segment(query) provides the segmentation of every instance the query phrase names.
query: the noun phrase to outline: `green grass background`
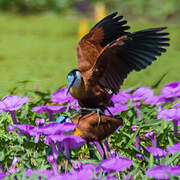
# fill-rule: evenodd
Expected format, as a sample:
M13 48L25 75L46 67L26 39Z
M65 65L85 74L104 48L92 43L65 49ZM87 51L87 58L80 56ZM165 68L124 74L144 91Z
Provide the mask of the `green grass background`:
M39 90L52 92L61 87L66 85L66 76L69 71L76 67L77 62L76 53L76 46L78 42L78 38L77 34L79 22L79 18L71 16L64 17L51 14L27 16L21 16L9 14L0 14L0 97L7 95L12 88L17 87L23 91L29 89L38 88ZM169 27L168 31L170 32L171 44L167 52L157 59L158 60L145 70L138 72L132 72L125 81L125 82L122 88L134 87L138 85L145 85L150 86L160 78L164 73L169 72L158 89L158 92L161 87L169 82L176 81L180 81L180 25L174 24L157 24L143 20L130 20L128 24L132 27L131 31L139 30L151 27L165 26ZM19 82L28 80L31 82L24 84ZM93 23L91 20L91 26Z

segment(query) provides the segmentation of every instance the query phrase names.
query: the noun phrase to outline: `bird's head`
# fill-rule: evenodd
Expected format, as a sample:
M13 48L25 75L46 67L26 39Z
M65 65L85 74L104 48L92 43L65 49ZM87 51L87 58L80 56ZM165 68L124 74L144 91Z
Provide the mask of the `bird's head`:
M67 78L68 84L68 88L67 95L68 93L71 88L76 89L80 87L78 86L80 86L82 81L82 77L80 71L76 69L72 70L72 71L68 73Z

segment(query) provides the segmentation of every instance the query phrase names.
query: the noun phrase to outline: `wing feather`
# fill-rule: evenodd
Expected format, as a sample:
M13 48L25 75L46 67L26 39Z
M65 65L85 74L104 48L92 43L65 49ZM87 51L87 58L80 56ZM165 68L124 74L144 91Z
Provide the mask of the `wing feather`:
M110 89L115 93L117 93L124 80L127 76L130 71L134 70L139 71L146 68L148 66L154 61L156 60L157 56L159 56L166 51L165 47L170 45L168 42L170 39L166 37L170 34L168 32L161 32L167 28L154 28L140 31L130 34L125 35L112 42L105 47L99 56L96 63L92 68L92 73L89 77L89 83L93 82L94 83L100 83L104 87Z
M82 38L78 44L77 48L78 64L78 68L81 72L85 72L87 71L94 66L99 55L103 48L108 44L112 42L118 38L126 34L128 34L128 32L126 32L130 27L126 25L127 21L126 20L122 20L124 16L117 16L117 12L116 12L107 16L96 24L90 31L89 33Z

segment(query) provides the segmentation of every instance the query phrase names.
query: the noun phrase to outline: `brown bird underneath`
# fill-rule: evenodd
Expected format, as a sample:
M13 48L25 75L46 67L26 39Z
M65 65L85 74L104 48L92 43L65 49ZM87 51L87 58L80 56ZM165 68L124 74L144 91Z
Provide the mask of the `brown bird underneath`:
M104 115L100 115L101 121L99 124L99 118L97 113L93 112L90 113L84 114L79 114L71 119L71 121L75 124L77 124L77 127L74 132L74 135L77 135L81 137L87 141L87 142L96 141L100 142L102 140L109 136L113 133L115 132L115 130L123 125L123 123L122 119L115 118Z
M161 53L166 51L165 47L170 45L167 43L170 39L166 37L170 34L162 31L167 27L153 28L139 31L132 33L126 31L131 27L127 26L127 20L122 20L123 16L117 16L116 17L117 13L113 13L103 19L99 22L91 29L89 33L82 38L78 44L77 49L78 64L78 68L70 72L67 77L68 83L68 92L77 99L81 107L90 108L98 108L104 111L107 107L113 105L111 98L112 94L119 92L120 87L123 83L124 80L130 72L134 70L139 71L146 68L148 66L154 61L156 60L156 57L161 55Z

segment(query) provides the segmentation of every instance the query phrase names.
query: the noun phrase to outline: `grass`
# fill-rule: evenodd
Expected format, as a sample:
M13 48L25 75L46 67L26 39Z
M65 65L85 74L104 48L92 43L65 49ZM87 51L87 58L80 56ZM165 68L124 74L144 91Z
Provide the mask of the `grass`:
M77 32L78 28L79 20L78 18L66 17L51 15L52 14L37 16L21 16L6 14L0 14L0 97L4 96L8 94L10 89L11 89L17 86L21 93L27 89L31 89L35 87L41 90L47 90L52 92L61 87L66 85L66 74L71 70L76 67L77 62L76 53L76 46L78 42ZM168 51L147 69L141 72L134 72L129 75L122 88L127 88L139 85L146 85L150 86L162 76L166 71L168 74L162 82L161 87L165 84L172 81L180 81L179 71L180 73L180 40L179 25L168 25L171 39L171 45L168 49ZM161 25L144 22L129 21L129 25L133 26L132 31L136 31L137 30L155 26L156 27ZM27 80L31 82L26 85L23 83L18 83Z

